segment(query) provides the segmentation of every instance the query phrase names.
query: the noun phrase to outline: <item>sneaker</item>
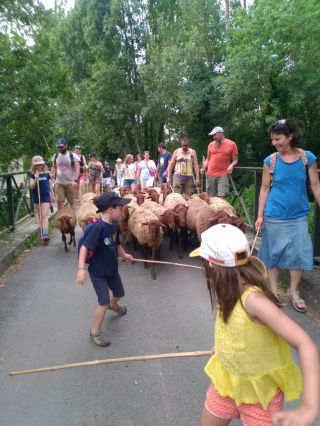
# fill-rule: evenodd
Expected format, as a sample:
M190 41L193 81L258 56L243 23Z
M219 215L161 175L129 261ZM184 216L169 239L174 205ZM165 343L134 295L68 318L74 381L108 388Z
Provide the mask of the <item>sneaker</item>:
M92 330L90 330L90 339L96 346L101 347L106 347L110 345L111 343L111 341L106 339L106 338L101 331L95 332L97 333L92 333Z
M120 316L122 316L126 314L127 313L127 309L125 305L119 304L118 304L114 307L110 305L109 304L109 309L114 311L115 312Z
M44 235L42 238L43 241L46 242L50 241L50 237L48 235Z

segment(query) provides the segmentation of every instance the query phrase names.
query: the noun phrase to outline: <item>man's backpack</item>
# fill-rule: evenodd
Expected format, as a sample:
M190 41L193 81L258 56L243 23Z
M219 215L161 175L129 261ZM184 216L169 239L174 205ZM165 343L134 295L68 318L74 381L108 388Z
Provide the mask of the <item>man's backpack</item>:
M75 167L75 163L73 154L70 150L69 153L71 163L71 167L73 168ZM54 157L54 166L56 170L56 161L59 153L56 153Z
M312 191L310 185L308 170L308 159L306 154L304 150L300 148L296 148L300 156L306 171L306 188L308 199L310 202L314 201L314 196ZM276 152L271 154L269 172L272 175L274 171L276 162L276 160L278 153Z
M78 257L79 259L80 250L86 238L92 229L94 227L96 222L97 222L102 219L99 219L95 221L90 223L84 228L84 232L82 236L80 238L78 242ZM94 254L94 250L90 249L88 249L85 261L86 265L90 263L92 259Z

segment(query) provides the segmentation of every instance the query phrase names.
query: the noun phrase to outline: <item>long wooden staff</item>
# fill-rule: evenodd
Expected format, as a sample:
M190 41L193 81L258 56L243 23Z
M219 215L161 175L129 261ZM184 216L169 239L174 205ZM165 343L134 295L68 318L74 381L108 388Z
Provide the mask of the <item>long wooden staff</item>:
M190 265L181 263L177 263L165 261L148 260L142 259L138 259L134 258L133 261L134 262L143 262L150 263L165 264L174 266L187 267L197 269L202 269L202 267L200 266Z
M253 243L251 248L250 255L252 255L257 239L260 232L260 229L258 229L255 236Z
M41 239L43 236L43 232L42 215L42 211L41 204L40 193L39 176L41 174L38 174L38 179L36 179L37 185L38 199L39 207L38 211L39 215L40 227L40 233Z
M152 355L135 356L119 358L115 358L100 360L90 361L59 365L48 367L26 370L21 370L17 371L9 372L9 376L13 376L36 373L43 372L48 372L60 370L65 369L75 368L89 366L93 366L105 364L120 363L127 363L137 361L145 361L162 359L177 358L198 357L205 356L209 356L213 353L210 351L196 351L194 352L190 352L172 353Z

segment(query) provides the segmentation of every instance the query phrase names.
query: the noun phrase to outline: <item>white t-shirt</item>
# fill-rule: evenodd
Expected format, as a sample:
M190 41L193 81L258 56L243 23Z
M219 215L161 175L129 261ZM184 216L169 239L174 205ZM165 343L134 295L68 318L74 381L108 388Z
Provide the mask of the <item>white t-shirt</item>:
M58 154L56 160L56 183L61 184L71 184L74 182L75 172L75 167L71 167L71 161L69 153L69 151L68 150L65 154L59 153ZM77 154L73 153L73 158L75 163L80 162L80 158ZM55 154L52 159L53 163L55 159Z
M135 177L136 167L134 163L130 163L132 164L128 164L127 168L124 164L123 169L123 178L126 179L135 179Z
M140 174L140 179L143 180L147 180L151 178L152 177L150 174L148 169L149 168L150 169L156 170L156 166L153 160L149 160L148 163L148 168L147 168L146 162L147 161L143 160L139 162Z

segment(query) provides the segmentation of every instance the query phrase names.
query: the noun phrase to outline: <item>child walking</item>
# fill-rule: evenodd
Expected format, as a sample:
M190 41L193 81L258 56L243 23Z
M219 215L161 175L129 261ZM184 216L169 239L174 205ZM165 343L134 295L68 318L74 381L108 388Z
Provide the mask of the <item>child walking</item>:
M31 190L31 194L32 200L36 207L39 216L39 220L41 231L41 238L44 242L48 242L50 240L48 232L48 226L49 210L50 204L54 199L54 195L51 183L51 178L47 168L45 162L41 156L34 156L32 159L31 169L29 173L29 186ZM38 191L40 194L40 201L39 196Z
M89 250L94 252L90 261L88 269L91 281L98 298L98 305L95 310L93 316L93 323L90 333L90 338L93 343L99 347L105 347L110 345L110 340L105 337L101 331L102 323L108 308L121 316L126 314L127 310L126 306L117 303L125 294L121 278L118 271L118 253L123 260L132 261L133 257L125 252L120 243L119 236L119 231L114 222L118 220L121 216L123 205L130 203L131 199L127 198L122 198L117 194L113 192L109 192L101 195L94 199L94 203L98 208L97 213L102 213L101 220L97 221L89 232L84 241L79 253L77 280L78 284L84 284L86 277L85 261ZM111 290L113 295L110 300L109 289Z
M319 357L316 345L302 329L279 309L279 302L269 288L263 263L259 260L250 256L249 245L244 233L232 225L218 224L201 234L201 247L193 251L190 256L200 255L204 260L206 278L212 305L217 310L215 328L215 344L214 353L204 369L211 381L200 421L200 426L227 426L234 418L240 418L244 426L252 426L310 426L314 425L319 411ZM302 398L299 406L289 411L283 411L283 398L291 401L299 398L302 389ZM301 361L302 379L299 371L292 358L289 345L297 350Z

